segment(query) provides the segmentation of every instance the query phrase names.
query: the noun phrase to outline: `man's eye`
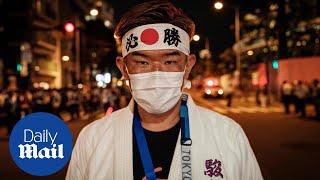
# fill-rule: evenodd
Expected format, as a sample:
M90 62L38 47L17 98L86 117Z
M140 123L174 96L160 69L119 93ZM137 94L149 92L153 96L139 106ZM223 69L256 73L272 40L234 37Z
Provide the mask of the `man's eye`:
M177 63L176 61L167 61L164 63L169 65Z
M142 65L148 65L149 63L145 61L137 61L136 60L137 64Z

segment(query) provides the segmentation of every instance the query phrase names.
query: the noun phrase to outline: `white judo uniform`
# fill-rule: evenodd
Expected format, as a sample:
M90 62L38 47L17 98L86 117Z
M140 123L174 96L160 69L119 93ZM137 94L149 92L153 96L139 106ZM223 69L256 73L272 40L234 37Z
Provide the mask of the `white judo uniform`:
M195 105L190 95L187 102L189 112L190 130L190 134L192 141L191 151L192 179L197 180L225 179L232 180L258 180L263 179L258 163L247 138L240 125L231 119L222 115ZM133 101L131 101L127 107L117 111L108 116L93 122L84 128L80 133L74 147L66 178L68 180L133 180L132 126L133 120ZM182 174L180 133L179 135L169 173L168 180L182 180Z

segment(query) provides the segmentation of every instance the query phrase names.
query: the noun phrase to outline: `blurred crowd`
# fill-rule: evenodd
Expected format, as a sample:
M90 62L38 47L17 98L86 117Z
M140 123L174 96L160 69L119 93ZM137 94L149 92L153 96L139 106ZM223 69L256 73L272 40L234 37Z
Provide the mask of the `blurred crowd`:
M114 111L123 107L125 107L131 98L131 94L127 88L121 86L116 88L94 88L85 90L76 88L54 89L45 90L43 89L33 89L22 91L8 91L4 90L0 91L0 126L6 126L9 134L10 134L14 126L20 119L29 114L35 112L46 112L54 114L63 119L68 116L70 121L71 120L81 119L93 117L99 113L104 113L110 108Z
M295 113L299 114L302 118L306 117L307 116L306 111L306 105L311 104L314 106L315 116L316 120L320 120L320 84L318 79L314 79L313 82L305 82L300 80L298 81L289 82L287 81L283 81L283 83L281 87L281 96L285 109L285 113L288 114L290 113L290 104L294 104Z

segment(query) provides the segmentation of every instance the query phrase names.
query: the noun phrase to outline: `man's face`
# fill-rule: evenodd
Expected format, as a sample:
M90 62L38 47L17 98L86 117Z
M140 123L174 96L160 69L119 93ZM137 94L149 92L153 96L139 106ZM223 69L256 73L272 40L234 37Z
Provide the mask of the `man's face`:
M172 72L181 72L186 70L184 79L187 79L190 72L195 62L195 55L190 55L188 56L179 51L175 50L144 50L142 51L136 51L129 54L124 58L120 57L117 58L117 65L125 79L129 79L127 73L134 74L151 72L155 71Z

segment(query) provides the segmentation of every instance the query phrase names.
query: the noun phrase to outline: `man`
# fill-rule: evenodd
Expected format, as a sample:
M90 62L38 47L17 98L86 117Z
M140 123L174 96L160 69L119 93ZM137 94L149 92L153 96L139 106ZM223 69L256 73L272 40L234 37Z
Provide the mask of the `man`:
M297 103L298 111L301 113L299 117L301 118L305 118L306 116L306 104L309 91L309 89L307 85L303 81L299 80L298 83L297 88L296 86L295 94L297 98Z
M292 85L288 82L286 80L284 81L283 82L283 83L281 87L281 91L282 101L284 103L285 109L285 113L288 114L290 113L290 106L292 94Z
M320 84L318 79L314 79L313 82L311 89L312 91L311 97L313 105L314 105L315 113L315 118L316 120L320 120Z
M116 28L115 35L122 40L122 57L117 57L116 62L124 78L130 81L130 87L133 98L127 107L114 112L109 116L93 122L81 131L74 148L66 179L102 179L115 180L170 179L174 180L185 179L233 179L254 180L263 179L256 159L245 134L239 125L232 120L219 114L195 105L191 97L187 95L182 95L182 90L190 72L196 60L194 55L189 54L189 44L195 28L191 19L170 3L166 1L150 1L137 5L124 15Z

